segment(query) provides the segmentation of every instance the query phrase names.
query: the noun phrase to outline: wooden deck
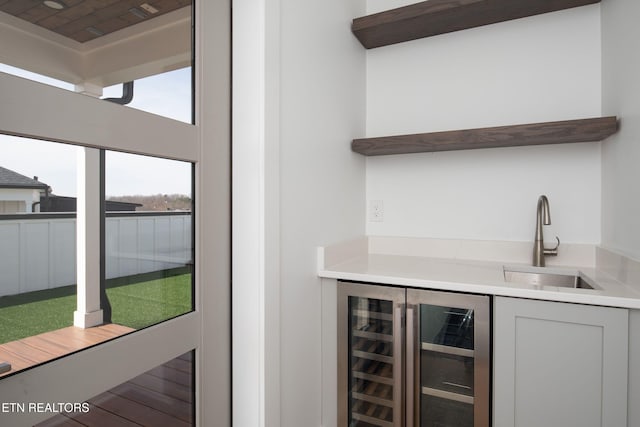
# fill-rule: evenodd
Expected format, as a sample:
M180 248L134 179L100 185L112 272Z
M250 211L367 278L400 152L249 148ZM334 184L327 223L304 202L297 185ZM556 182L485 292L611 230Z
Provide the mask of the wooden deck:
M67 414L59 414L48 420L38 424L34 427L111 427L130 426L167 427L186 427L194 425L193 398L193 366L192 353L189 352L98 396L87 401L90 405L90 409L87 413Z
M112 339L133 331L134 329L114 324L108 324L86 329L78 328L73 326L45 333L6 343L0 345L0 362L9 362L12 367L11 371L1 374L0 377L52 360L65 355Z

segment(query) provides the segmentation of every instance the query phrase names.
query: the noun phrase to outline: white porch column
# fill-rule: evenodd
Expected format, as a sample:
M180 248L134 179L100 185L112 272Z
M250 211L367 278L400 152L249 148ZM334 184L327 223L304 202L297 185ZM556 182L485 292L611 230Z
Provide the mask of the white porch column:
M77 175L77 207L76 232L77 240L76 245L77 257L77 309L74 313L74 325L83 328L99 325L103 323L103 312L100 306L100 213L100 150L92 148L78 148Z

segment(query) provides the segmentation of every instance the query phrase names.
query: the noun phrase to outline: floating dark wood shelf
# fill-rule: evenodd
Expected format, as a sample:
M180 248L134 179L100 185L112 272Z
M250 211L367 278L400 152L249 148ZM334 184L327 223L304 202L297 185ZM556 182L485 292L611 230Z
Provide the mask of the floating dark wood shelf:
M618 129L618 119L614 116L607 117L539 123L461 130L383 137L357 139L353 140L351 146L353 151L368 156L456 150L536 145L600 141L615 133Z
M352 25L352 31L365 48L374 48L436 35L535 15L596 3L601 0L430 0L354 19Z

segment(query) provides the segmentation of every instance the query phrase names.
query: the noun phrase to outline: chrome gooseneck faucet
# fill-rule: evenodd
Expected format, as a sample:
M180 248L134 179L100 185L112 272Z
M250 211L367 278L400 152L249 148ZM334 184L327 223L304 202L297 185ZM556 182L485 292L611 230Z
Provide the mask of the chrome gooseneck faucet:
M545 267L545 255L557 256L558 252L558 248L560 244L560 239L556 236L557 244L555 248L550 249L544 248L544 244L542 226L551 224L548 199L545 195L541 195L538 200L537 206L536 223L536 228L533 252L533 266Z

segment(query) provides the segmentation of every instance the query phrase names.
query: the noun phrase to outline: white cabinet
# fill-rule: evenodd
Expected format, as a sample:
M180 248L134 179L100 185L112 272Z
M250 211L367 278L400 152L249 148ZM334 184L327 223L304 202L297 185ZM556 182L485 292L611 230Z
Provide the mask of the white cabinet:
M493 427L527 427L554 426L573 427L627 427L627 395L629 310L623 309L500 297L494 299L494 352Z

